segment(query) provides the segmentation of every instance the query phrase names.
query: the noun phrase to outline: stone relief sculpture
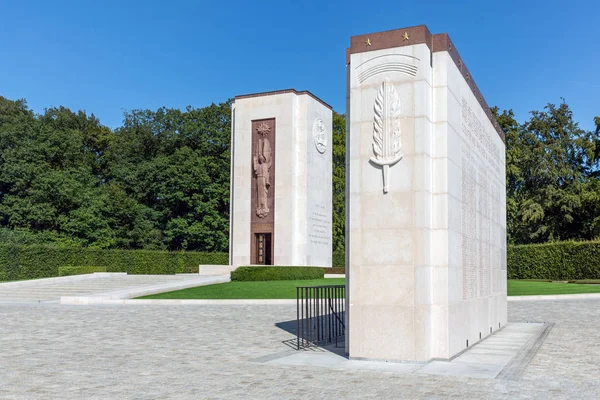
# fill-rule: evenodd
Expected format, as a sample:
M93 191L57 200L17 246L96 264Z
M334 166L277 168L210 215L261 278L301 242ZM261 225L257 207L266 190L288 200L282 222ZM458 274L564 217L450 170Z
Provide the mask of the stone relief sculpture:
M259 135L258 144L253 157L253 167L256 178L257 202L256 215L260 218L265 218L270 212L268 205L268 193L271 185L270 180L270 170L272 162L271 151L271 146L267 136L270 132L271 128L268 124L263 122L257 129Z
M405 55L394 54L394 55L379 56L365 62L358 67L356 69L358 73L357 77L360 84L377 75L383 73L397 72L406 74L410 76L416 76L418 69L419 58ZM381 63L383 56L387 62Z
M322 119L316 118L313 124L313 140L316 148L318 152L322 154L326 151L327 147L327 130L325 124Z
M383 192L388 194L388 173L389 167L394 165L403 158L402 149L400 119L400 99L395 89L387 78L382 82L375 99L374 109L373 138L373 150L375 157L370 157L370 162L375 165L382 168L383 176Z

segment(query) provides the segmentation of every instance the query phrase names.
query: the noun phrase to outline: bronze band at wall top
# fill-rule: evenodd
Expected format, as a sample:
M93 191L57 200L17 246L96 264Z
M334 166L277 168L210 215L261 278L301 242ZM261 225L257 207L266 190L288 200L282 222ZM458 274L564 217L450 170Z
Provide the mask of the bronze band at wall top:
M306 90L302 91L298 91L294 89L285 89L283 90L272 91L255 93L235 96L234 101L236 100L248 98L268 96L289 93L293 93L297 95L307 95L309 96L331 110L333 108L328 104L310 92Z
M444 51L448 52L457 67L503 142L505 142L505 135L497 122L476 83L449 37L446 33L432 35L426 25L417 26L386 31L360 35L351 37L350 42L350 46L346 51L346 64L349 64L351 54L419 44L426 44L432 53Z

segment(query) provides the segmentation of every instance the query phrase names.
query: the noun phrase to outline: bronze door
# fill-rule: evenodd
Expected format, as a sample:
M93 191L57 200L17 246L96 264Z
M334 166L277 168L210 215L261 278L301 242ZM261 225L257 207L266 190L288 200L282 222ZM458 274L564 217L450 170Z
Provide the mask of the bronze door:
M272 252L271 233L255 233L256 253L256 258L254 261L255 264L266 265L272 265Z

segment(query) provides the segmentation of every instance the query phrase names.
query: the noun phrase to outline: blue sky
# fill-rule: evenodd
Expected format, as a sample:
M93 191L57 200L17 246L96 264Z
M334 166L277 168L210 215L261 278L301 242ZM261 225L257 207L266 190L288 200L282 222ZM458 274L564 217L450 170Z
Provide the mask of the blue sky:
M558 103L563 96L583 128L593 129L593 117L600 114L600 2L579 0L461 1L242 1L114 0L92 1L0 1L0 95L13 99L24 98L37 113L47 107L61 105L94 113L106 126L117 127L121 124L123 111L143 108L205 106L241 94L288 88L311 91L340 112L345 112L345 50L352 35L424 24L434 33L448 32L489 104L514 110L520 123L526 119L529 111L542 108L548 102Z

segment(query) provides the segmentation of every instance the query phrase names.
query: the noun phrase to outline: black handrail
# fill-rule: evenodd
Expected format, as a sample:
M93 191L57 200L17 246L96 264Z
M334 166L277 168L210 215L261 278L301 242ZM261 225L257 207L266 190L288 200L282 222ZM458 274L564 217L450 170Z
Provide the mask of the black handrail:
M305 286L297 287L297 319L296 323L297 343L297 349L330 344L334 341L337 348L338 344L338 339L345 336L345 285L330 285L326 286Z

